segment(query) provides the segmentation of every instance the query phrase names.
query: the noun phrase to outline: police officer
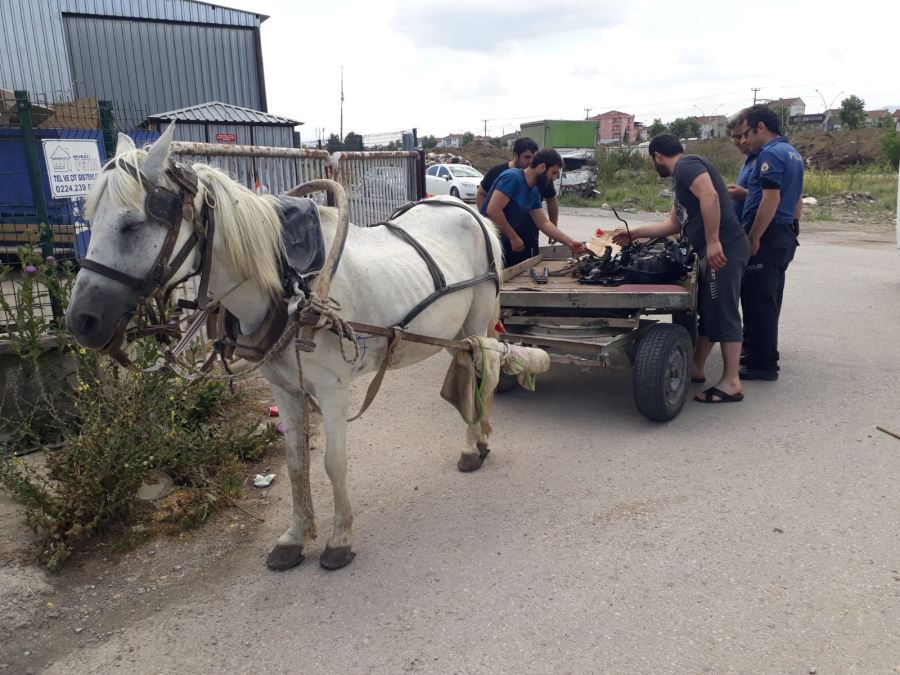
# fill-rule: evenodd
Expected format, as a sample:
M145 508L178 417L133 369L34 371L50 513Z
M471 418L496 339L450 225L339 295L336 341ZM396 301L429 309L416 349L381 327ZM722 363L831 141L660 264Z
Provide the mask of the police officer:
M741 111L730 120L727 126L731 139L739 150L746 156L745 161L734 183L727 186L729 196L732 200L737 217L741 220L747 195L747 188L749 184L750 173L755 166L758 153L749 151L744 133L747 129L746 120L746 111Z
M750 173L747 196L741 220L750 240L751 255L742 287L741 297L745 330L744 356L740 376L744 380L777 380L779 372L778 327L785 282L785 274L798 246L799 218L804 171L804 163L800 154L781 133L780 122L776 113L764 105L756 105L746 110L743 135L748 151L758 153L755 166Z

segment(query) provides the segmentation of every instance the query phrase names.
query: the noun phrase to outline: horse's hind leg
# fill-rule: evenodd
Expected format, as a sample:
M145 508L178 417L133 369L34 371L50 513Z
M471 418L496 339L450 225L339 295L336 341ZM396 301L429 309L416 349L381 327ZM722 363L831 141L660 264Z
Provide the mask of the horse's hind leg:
M332 531L325 549L320 557L320 565L327 570L336 570L348 565L356 555L352 550L352 528L353 516L346 486L347 458L347 444L348 392L346 384L337 383L327 387L320 387L318 396L324 421L326 441L325 468L332 484L335 510Z
M456 465L461 472L471 472L480 468L490 451L488 441L492 428L489 420L493 399L493 392L483 394L483 414L480 422L467 426L465 446Z
M298 395L273 385L272 390L284 424L289 476L290 476L293 501L293 513L290 527L278 540L275 546L268 555L266 562L269 568L276 571L286 570L297 565L303 560L302 552L306 537L315 537L315 527L309 479L309 441L308 424L309 406L302 398L305 394Z
M488 441L493 429L490 422L495 386L489 390L485 390L482 395L482 417L480 422L473 425L468 425L466 433L466 442L457 464L458 469L463 472L471 472L480 468L490 451ZM481 305L478 309L473 308L462 329L465 337L476 335L496 338L496 332L494 327L499 320L499 305L495 300Z

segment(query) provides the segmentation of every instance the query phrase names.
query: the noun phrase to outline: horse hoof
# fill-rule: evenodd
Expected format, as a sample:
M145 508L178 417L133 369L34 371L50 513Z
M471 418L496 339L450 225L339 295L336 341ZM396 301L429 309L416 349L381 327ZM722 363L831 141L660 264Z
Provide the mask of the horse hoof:
M477 443L476 446L479 453L479 457L484 460L490 452L490 448L488 447L486 443Z
M480 469L488 452L481 454L480 451L478 455L472 454L462 454L459 459L457 465L459 471L464 472L471 472Z
M352 551L350 546L343 546L332 548L327 545L320 557L320 566L325 569L331 571L343 568L351 563L356 554Z
M304 558L302 554L302 545L296 544L288 544L286 545L276 545L269 553L266 560L267 567L271 570L276 571L283 571L299 565Z

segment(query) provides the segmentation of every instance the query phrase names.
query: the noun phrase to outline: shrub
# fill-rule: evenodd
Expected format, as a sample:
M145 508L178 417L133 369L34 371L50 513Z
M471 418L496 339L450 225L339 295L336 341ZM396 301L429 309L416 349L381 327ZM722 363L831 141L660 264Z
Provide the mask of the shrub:
M27 249L22 252L23 271L28 264L38 268L18 285L15 308L4 300L3 310L17 318L9 337L17 353L42 383L60 377L51 372L39 339L50 332L75 364L72 374L52 390L42 385L40 405L48 415L0 420L0 428L9 438L7 450L22 450L24 443L43 445L51 432L61 440L47 451L44 471L9 453L0 453L0 485L23 504L28 524L41 536L41 559L51 571L60 568L76 548L94 536L122 529L135 519L138 487L155 471L168 474L183 492L174 522L186 527L202 522L220 497L234 494L241 486L239 461L256 459L277 439L272 425L259 429L240 404L243 399L220 380L185 381L167 372L139 373L122 370L110 360L76 346L70 335L37 312L37 280L64 307L72 279L71 269L60 269L55 262L29 260ZM158 349L150 340L138 352L146 364L155 360ZM10 275L9 267L0 273Z

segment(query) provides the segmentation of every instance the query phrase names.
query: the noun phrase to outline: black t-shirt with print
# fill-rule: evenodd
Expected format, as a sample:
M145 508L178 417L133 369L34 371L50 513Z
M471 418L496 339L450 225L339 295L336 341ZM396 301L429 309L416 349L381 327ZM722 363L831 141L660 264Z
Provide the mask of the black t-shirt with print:
M719 198L720 215L719 240L723 245L739 239L746 234L736 215L725 184L718 171L702 156L690 154L684 156L676 163L673 176L673 189L675 196L674 204L677 218L683 229L685 235L699 256L704 257L706 250L705 230L699 200L690 190L691 183L701 174L708 173Z

